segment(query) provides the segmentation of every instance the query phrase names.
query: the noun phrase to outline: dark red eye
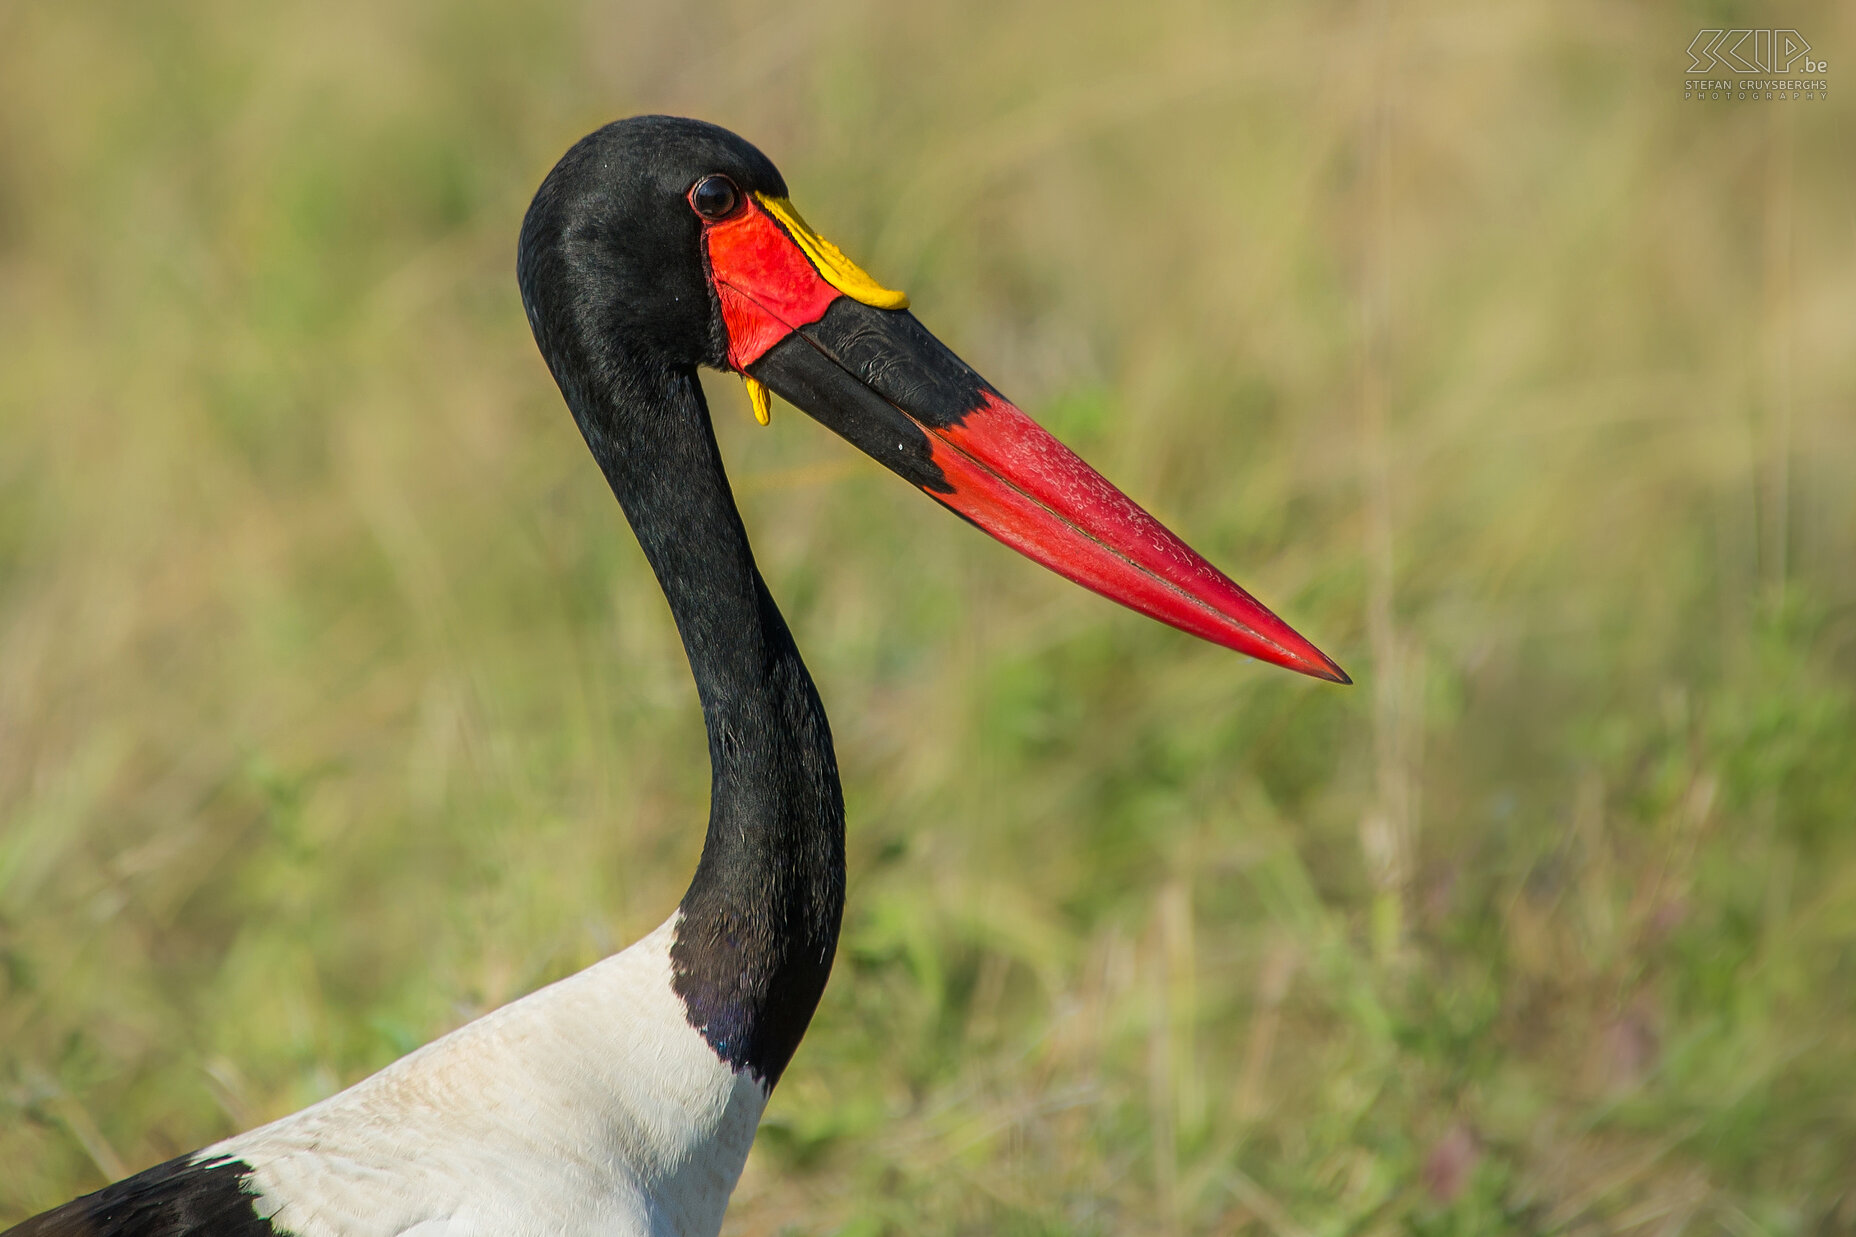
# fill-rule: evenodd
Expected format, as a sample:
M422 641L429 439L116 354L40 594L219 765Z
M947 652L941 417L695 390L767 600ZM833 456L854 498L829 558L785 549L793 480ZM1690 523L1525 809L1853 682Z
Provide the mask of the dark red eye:
M689 192L688 199L693 209L703 218L713 221L719 221L734 213L741 201L741 193L733 182L726 175L712 174L701 179Z

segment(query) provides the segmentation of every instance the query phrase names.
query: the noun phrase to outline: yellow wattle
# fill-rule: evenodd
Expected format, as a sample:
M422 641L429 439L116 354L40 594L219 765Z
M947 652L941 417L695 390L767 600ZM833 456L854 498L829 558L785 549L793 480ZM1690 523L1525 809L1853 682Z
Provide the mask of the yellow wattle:
M750 399L755 420L763 427L770 425L770 391L765 385L743 372L742 377Z
M906 293L884 287L830 242L811 229L788 200L755 193L755 197L801 248L822 278L848 297L877 308L889 310L906 308L909 302Z

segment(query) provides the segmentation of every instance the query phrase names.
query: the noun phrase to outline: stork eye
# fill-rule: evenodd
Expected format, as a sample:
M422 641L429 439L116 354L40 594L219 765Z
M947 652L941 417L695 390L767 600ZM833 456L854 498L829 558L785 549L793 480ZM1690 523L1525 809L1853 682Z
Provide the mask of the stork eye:
M741 200L740 191L726 175L712 174L698 181L687 196L692 207L703 218L713 221L719 221L734 213Z

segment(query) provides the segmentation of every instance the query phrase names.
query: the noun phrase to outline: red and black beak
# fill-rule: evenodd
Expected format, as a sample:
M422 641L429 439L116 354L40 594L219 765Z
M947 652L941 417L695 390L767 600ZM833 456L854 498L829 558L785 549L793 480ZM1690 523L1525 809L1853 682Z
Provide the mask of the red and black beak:
M1002 396L907 313L905 296L882 287L804 224L786 200L753 194L729 218L705 224L707 258L730 338L730 364L744 374L763 420L768 387L993 537L1081 585L1174 627L1265 661L1332 682L1351 682L1339 667Z

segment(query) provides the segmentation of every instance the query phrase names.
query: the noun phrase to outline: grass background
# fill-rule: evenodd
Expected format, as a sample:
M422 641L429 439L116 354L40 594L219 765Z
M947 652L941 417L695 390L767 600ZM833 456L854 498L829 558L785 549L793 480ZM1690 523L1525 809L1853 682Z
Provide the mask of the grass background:
M700 720L668 615L528 338L513 285L513 239L530 191L568 143L610 117L651 109L697 114L741 130L782 164L800 207L970 361L1350 668L1348 691L1271 671L1139 619L1037 570L946 516L788 407L759 431L733 379L709 389L750 532L835 718L850 810L851 899L835 980L761 1131L728 1233L1839 1233L1856 1231L1856 164L1848 158L1856 10L1836 5L1534 3L763 3L0 0L0 1223L319 1098L475 1014L593 961L661 920L694 866L708 787ZM1700 27L1796 26L1830 64L1828 100L1684 102L1685 49Z

